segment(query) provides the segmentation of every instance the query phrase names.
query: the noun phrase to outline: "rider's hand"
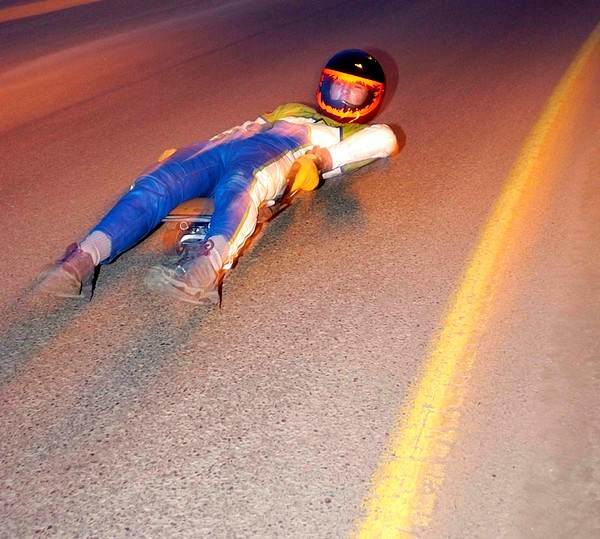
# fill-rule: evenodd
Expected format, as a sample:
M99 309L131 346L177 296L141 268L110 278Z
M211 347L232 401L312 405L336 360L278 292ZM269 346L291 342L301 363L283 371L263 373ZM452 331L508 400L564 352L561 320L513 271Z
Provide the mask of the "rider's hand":
M316 158L309 155L303 155L294 162L287 176L290 187L290 192L301 190L309 191L314 189L318 186L320 174L316 164Z
M331 157L328 150L317 147L309 151L294 162L289 172L287 177L290 187L290 192L301 190L315 190L319 183L320 173L329 169L331 165Z
M330 153L328 149L315 146L314 148L308 151L306 155L312 155L316 156L316 164L318 168L321 173L329 171L332 169L332 158Z

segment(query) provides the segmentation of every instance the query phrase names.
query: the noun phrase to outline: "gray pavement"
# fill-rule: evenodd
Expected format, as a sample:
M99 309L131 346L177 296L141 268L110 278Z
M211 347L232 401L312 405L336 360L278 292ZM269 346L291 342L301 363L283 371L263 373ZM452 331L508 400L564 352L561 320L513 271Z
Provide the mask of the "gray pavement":
M346 537L352 528L390 430L419 369L468 256L522 144L553 89L600 17L595 2L508 2L494 7L480 2L291 2L121 2L105 1L0 25L0 100L4 103L0 117L0 242L0 332L0 537ZM581 122L529 241L536 246L517 261L493 325L480 346L491 353L475 369L460 436L449 457L448 476L426 537L594 537L598 529L598 276L594 256L598 236L597 93L587 98ZM155 235L102 270L93 302L77 304L40 298L33 291L38 270L90 227L142 169L163 151L212 135L288 100L311 101L321 62L340 48L364 46L382 57L392 88L379 120L392 124L405 144L400 155L306 195L267 227L225 282L222 309L207 310L172 304L147 292L140 283L144 270L163 258Z

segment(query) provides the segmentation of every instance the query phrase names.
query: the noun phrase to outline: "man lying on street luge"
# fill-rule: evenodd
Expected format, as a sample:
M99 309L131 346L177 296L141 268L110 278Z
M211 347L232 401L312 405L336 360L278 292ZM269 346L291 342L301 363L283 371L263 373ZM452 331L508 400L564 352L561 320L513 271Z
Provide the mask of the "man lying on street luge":
M69 245L64 255L40 275L39 289L55 296L71 298L91 297L97 266L110 262L152 232L171 211L182 202L197 197L214 198L214 211L205 240L187 248L180 259L170 264L153 266L143 280L150 289L190 303L218 301L218 288L226 269L230 267L244 244L255 230L261 205L280 198L283 194L315 189L321 177L328 178L354 170L376 159L390 156L399 150L396 137L387 125L366 123L374 116L382 102L385 86L384 72L378 61L364 51L352 49L340 52L330 59L322 71L317 93L318 110L296 103L285 104L272 111L221 134L206 142L200 142L176 151L137 178L131 188L100 221L81 242Z

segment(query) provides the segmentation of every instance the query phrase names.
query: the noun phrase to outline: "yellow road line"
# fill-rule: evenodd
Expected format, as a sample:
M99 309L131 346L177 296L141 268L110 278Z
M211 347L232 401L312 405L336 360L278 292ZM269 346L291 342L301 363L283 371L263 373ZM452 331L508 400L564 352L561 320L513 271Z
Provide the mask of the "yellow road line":
M0 9L0 23L28 17L42 14L96 2L101 0L45 0L43 1L33 2L23 5Z
M461 407L467 387L469 373L475 357L477 341L485 327L497 288L496 280L507 260L507 255L524 224L521 219L543 184L543 171L552 155L561 125L570 119L573 98L587 68L597 69L600 35L600 23L587 40L555 89L537 123L528 137L495 205L459 287L449 302L442 332L431 342L431 351L424 366L420 383L409 396L406 406L398 417L383 458L372 478L372 486L364 502L364 517L352 532L352 537L369 538L412 537L429 526L436 496L445 477L445 459L456 436Z

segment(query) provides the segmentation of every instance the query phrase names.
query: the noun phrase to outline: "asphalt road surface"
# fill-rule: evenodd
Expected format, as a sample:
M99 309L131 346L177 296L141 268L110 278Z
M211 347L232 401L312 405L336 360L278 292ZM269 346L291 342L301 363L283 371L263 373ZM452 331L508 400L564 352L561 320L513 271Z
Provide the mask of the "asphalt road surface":
M473 361L446 384L424 374L454 298L504 188L551 96L600 20L600 7L596 1L516 1L498 2L158 0L55 2L1 2L0 7L0 420L0 538L43 537L288 537L292 538L377 537L600 537L600 268L600 54L596 45L552 129L552 143L529 159L539 177L531 199L515 207L521 223L499 250L510 254L494 278L494 294L469 345ZM222 308L209 309L172 303L144 290L144 270L163 259L157 233L101 270L94 298L89 304L55 300L35 294L35 276L71 242L82 237L134 178L165 149L204 139L287 101L311 101L322 64L338 49L364 47L382 60L391 90L378 120L393 125L402 143L401 153L304 196L265 228L224 283ZM413 488L428 501L415 509L402 502L403 484L375 510L381 531L365 528L382 461L420 460L395 448L391 433L404 430L418 404L419 389L439 387L460 387L453 405L443 409L454 418L442 452L429 452Z

